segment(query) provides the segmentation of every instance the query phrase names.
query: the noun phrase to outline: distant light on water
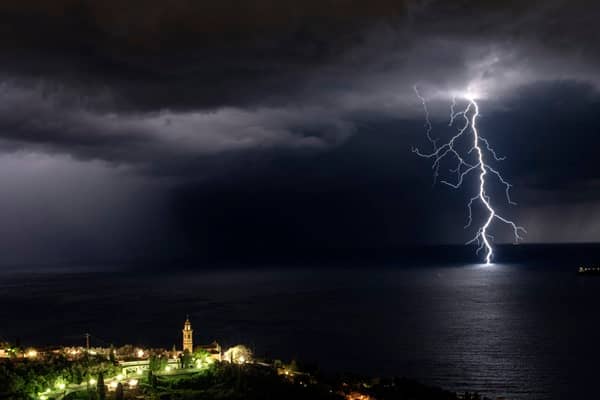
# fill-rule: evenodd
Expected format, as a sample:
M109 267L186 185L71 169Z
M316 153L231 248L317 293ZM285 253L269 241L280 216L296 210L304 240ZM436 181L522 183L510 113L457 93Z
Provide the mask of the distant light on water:
M481 263L473 264L474 267L480 269L478 268L485 269L490 269L495 268L501 264L496 263L492 262L488 262L490 263Z

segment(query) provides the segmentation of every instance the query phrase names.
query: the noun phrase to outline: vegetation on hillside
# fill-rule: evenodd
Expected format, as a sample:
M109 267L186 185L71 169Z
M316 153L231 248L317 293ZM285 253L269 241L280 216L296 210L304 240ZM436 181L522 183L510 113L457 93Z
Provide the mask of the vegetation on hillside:
M108 376L116 375L120 369L103 356L86 355L73 361L61 354L49 356L43 359L30 359L8 360L0 363L0 398L23 399L35 398L37 394L51 388L53 389L62 385L77 384L87 382L102 373Z

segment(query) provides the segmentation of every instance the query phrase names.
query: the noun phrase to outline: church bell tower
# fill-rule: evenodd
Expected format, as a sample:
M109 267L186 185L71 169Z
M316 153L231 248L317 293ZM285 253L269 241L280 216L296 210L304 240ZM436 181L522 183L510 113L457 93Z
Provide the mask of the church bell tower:
M185 321L183 331L182 329L183 339L183 350L185 353L186 349L190 354L193 352L193 331L191 327L191 323L189 320L189 316L188 316Z

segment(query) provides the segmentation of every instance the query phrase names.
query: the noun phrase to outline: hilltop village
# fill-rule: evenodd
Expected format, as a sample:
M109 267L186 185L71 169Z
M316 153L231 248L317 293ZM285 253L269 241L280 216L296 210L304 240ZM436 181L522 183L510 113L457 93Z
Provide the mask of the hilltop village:
M186 318L182 331L182 344L180 350L174 346L171 350L145 348L128 345L120 347L91 347L88 335L85 347L33 348L21 348L5 343L0 347L0 400L92 400L155 399L166 400L203 399L207 400L278 399L384 400L389 399L439 400L482 399L478 395L467 393L460 395L405 379L364 378L353 375L325 375L315 367L303 366L295 361L284 363L279 360L257 359L246 345L237 345L224 350L216 341L206 345L194 345L193 330L190 319Z

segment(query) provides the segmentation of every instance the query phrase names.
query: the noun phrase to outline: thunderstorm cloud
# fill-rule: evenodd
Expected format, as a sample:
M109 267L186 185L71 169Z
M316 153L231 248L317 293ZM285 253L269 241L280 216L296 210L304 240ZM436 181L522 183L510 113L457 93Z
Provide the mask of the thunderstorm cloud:
M219 1L24 1L5 1L0 7L0 182L3 186L0 217L11 222L1 231L3 253L8 260L78 260L92 253L97 260L148 257L148 249L169 254L224 253L229 246L247 249L289 248L298 249L388 248L403 244L460 243L463 199L458 194L431 187L428 166L409 152L412 145L424 146L421 107L411 88L417 83L431 104L435 135L443 135L451 94L471 90L481 95L481 129L508 159L502 167L513 183L518 217L528 226L530 242L597 241L600 219L583 217L600 211L600 177L595 164L595 150L600 144L600 47L594 40L600 33L596 19L600 6L584 1L356 1L341 0L296 2L257 0L247 2Z

